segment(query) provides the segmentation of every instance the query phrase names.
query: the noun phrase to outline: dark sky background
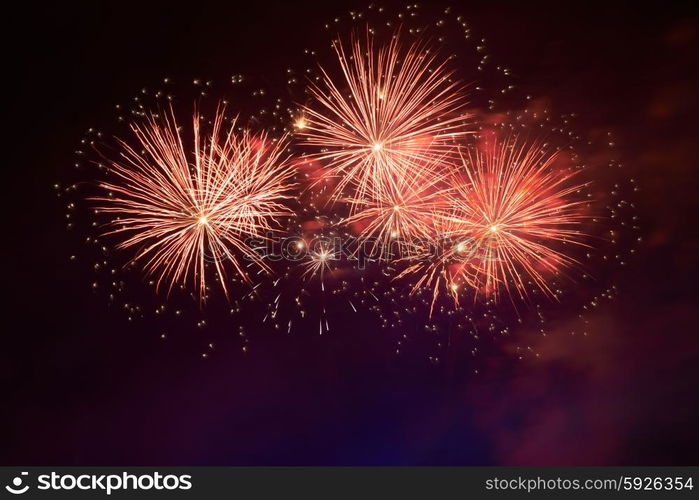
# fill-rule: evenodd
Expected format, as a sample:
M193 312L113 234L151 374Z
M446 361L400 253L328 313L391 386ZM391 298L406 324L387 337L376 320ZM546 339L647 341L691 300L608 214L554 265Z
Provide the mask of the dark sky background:
M220 78L248 70L275 76L296 47L290 42L299 30L358 5L340 2L263 2L188 5L139 3L26 5L6 11L1 30L6 89L4 103L5 292L0 367L2 394L0 464L253 465L444 465L493 464L522 465L699 464L699 319L697 136L699 73L699 19L689 3L662 2L622 7L614 3L454 2L489 43L490 50L515 69L522 82L579 111L590 126L614 130L624 162L642 187L637 206L646 239L637 258L615 277L621 296L592 313L587 337L565 335L565 323L546 338L520 331L518 342L535 346L542 356L536 360L497 355L480 360L481 374L475 377L467 362L435 366L419 356L394 357L392 343L366 318L326 339L262 336L247 355L233 339L205 361L186 339L167 343L109 311L68 259L72 245L64 230L63 209L51 188L70 168L73 152L85 129L113 117L113 104L162 76Z

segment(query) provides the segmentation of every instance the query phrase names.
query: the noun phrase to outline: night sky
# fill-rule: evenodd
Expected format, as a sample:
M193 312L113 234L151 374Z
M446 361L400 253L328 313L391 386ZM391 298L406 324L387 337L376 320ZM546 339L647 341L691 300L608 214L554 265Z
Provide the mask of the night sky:
M441 363L431 363L419 348L397 358L393 340L370 315L360 314L324 338L303 332L289 336L250 331L251 349L242 353L234 319L197 339L197 332L173 333L165 343L153 328L128 322L91 289L89 270L69 261L76 239L65 231L63 200L57 200L52 185L65 179L84 131L114 118L114 106L148 83L164 78L225 80L235 73L255 73L265 79L281 78L304 30L359 5L348 2L259 2L187 5L115 2L110 4L23 5L5 13L2 31L5 90L4 192L6 201L4 324L0 354L0 379L3 383L1 465L667 465L699 463L699 367L698 162L699 17L689 4L662 2L625 7L604 3L476 2L453 2L488 43L490 52L509 63L522 86L580 113L584 128L612 131L625 166L641 187L636 203L644 240L635 258L606 278L618 286L618 297L591 312L586 336L568 334L571 320L559 317L545 338L524 327L476 360L454 351ZM519 360L514 345L533 345L541 357ZM216 338L216 353L202 360L201 349L212 338Z

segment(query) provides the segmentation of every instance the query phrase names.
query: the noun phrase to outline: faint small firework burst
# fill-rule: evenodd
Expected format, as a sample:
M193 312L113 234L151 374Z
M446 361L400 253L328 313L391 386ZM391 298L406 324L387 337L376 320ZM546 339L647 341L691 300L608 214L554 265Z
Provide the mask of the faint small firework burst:
M399 188L398 180L412 177L428 163L453 151L453 141L467 132L463 126L469 115L463 109L466 103L462 89L452 78L453 72L447 68L447 60L442 60L423 43L414 43L406 47L400 43L400 33L396 33L387 45L376 48L372 37L367 31L366 42L353 37L348 52L339 40L333 44L343 76L337 80L321 67L321 82L310 86L309 91L315 103L303 107L296 129L304 144L321 148L313 157L326 165L328 174L338 180L332 197L336 200L347 196L348 186L354 190L353 199L360 200L380 198ZM358 207L354 202L350 208L354 210Z
M431 290L430 317L440 293L445 292L453 299L455 305L459 304L459 294L464 291L476 286L471 261L475 253L472 245L468 245L464 242L456 242L451 239L453 225L450 214L447 210L442 210L434 215L433 225L434 231L431 238L420 241L412 247L412 253L406 258L401 260L408 264L395 276L394 280L399 280L404 278L413 280L410 293L413 294L421 290Z
M424 165L411 176L398 178L370 199L362 199L350 198L345 200L357 207L352 215L345 220L345 224L358 226L358 246L361 251L380 260L409 258L424 251L422 247L425 242L434 240L436 233L435 222L444 217L448 206L448 189L446 182L453 167L446 155Z
M190 146L177 123L172 108L161 114L148 114L143 123L131 124L135 140L132 144L119 139L119 159L108 161L109 171L116 179L99 184L107 194L94 197L97 211L113 215L107 234L121 235L124 239L116 245L118 249L136 248L136 253L131 262L141 262L145 271L155 276L158 290L165 281L169 294L175 284L184 285L192 280L202 302L207 294L206 267L210 261L225 293L229 298L224 261L229 261L242 280L250 281L243 258L267 270L264 260L247 244L247 238L265 238L267 233L278 228L277 218L290 215L285 200L293 183L294 170L286 155L287 139L273 140L266 135L236 130L236 118L225 124L225 106L218 106L214 115L209 134L201 130L202 117L194 110L192 125L193 142Z
M332 270L332 262L340 259L340 253L338 249L333 246L333 241L322 239L315 240L308 250L307 258L302 264L303 272L302 277L308 279L318 275L321 283L321 290L325 290L324 277L325 273Z
M530 142L515 136L509 136L501 140L493 138L480 145L466 148L462 155L462 167L455 177L450 213L444 220L444 234L456 244L449 248L446 258L457 260L460 255L465 256L450 268L453 276L460 278L498 300L501 289L524 300L530 285L553 298L557 297L548 278L580 263L570 254L571 245L588 247L583 225L591 219L587 212L589 201L580 195L586 184L575 181L579 170L556 166L561 151L552 151L539 141Z

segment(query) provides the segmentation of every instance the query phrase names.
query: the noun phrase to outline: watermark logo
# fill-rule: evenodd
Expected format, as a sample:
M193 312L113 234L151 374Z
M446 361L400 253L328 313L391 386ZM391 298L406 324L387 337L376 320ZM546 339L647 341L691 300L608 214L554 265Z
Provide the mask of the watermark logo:
M28 472L21 472L20 476L17 476L12 479L11 485L6 485L5 487L7 491L15 495L20 495L25 493L29 489L29 485L23 485L23 477L28 475Z
M156 472L141 474L134 474L126 472L106 474L66 474L53 471L48 474L37 474L35 489L41 491L64 491L77 490L102 492L108 496L117 491L159 490L165 492L176 490L192 490L192 476L188 474L163 474ZM22 495L30 489L28 472L24 471L14 478L4 488L13 495Z

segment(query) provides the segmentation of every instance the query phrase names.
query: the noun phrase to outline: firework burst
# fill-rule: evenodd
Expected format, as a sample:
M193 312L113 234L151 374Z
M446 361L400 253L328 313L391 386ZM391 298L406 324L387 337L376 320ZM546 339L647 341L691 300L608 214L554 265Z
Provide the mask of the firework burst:
M394 280L408 279L412 280L410 293L413 294L421 290L429 290L432 296L430 306L430 317L439 294L444 292L452 298L455 305L459 303L459 293L466 289L476 286L470 261L474 251L462 242L454 242L451 238L455 225L447 207L453 203L449 200L446 207L442 206L439 211L433 213L430 236L411 246L411 252L401 261L408 264L395 276ZM454 194L450 190L447 194L451 197Z
M339 251L333 246L332 242L321 238L314 241L308 252L306 261L302 263L303 271L302 277L308 279L314 276L319 276L321 283L321 288L324 292L325 287L324 282L324 274L332 269L331 263L340 258Z
M347 199L349 203L357 207L352 215L345 220L345 224L358 226L358 246L370 255L381 259L394 258L405 259L422 252L425 243L434 240L436 233L435 222L443 217L448 205L446 196L449 190L445 184L452 167L446 157L442 157L424 166L412 176L399 178L378 192L370 199Z
M226 123L225 108L218 106L208 135L201 130L202 120L198 112L194 112L192 126L193 144L189 147L172 109L160 115L149 114L143 123L131 125L135 140L133 145L119 139L120 158L109 162L110 172L116 179L99 185L108 194L95 197L97 211L115 216L107 233L124 237L116 248L137 250L132 262L140 262L147 273L155 276L158 289L165 282L169 293L175 284L184 285L192 281L202 301L207 293L207 262L211 264L227 297L225 261L229 262L240 277L249 281L243 260L248 260L267 270L264 260L247 244L248 238L263 238L277 226L277 219L290 213L284 203L295 171L285 157L286 139L274 141L265 134L256 135L248 131L236 132L236 119Z
M561 153L548 151L545 145L538 142L531 143L511 136L503 140L493 139L480 146L466 149L462 156L463 169L455 178L451 212L444 222L444 234L456 244L448 248L447 258L461 262L451 267L451 274L497 298L501 289L525 299L529 284L552 297L556 296L547 278L577 264L576 260L564 250L567 244L586 246L582 225L589 217L586 212L587 201L577 196L585 185L576 182L577 170L563 169L555 165Z
M297 123L297 131L305 144L322 149L313 157L326 165L328 174L338 179L334 194L335 201L346 196L346 188L352 186L355 201L389 196L400 189L399 180L411 178L427 164L453 150L453 139L464 134L463 124L467 116L463 109L465 102L463 93L454 81L445 61L440 61L436 53L430 52L424 44L415 43L404 49L398 32L387 45L377 48L368 32L364 43L354 37L348 51L339 40L334 45L343 77L338 81L322 68L321 82L309 88L316 105L303 106L303 116Z

